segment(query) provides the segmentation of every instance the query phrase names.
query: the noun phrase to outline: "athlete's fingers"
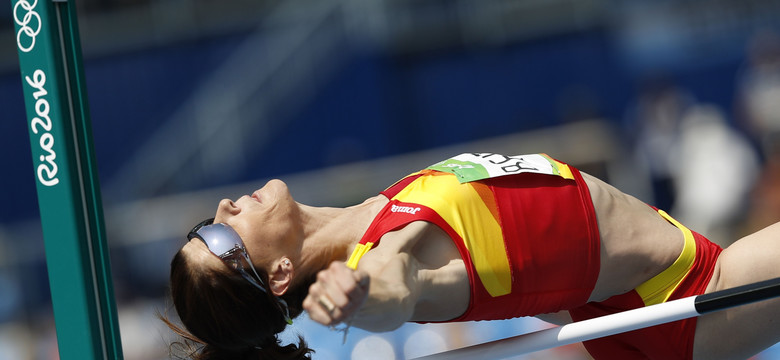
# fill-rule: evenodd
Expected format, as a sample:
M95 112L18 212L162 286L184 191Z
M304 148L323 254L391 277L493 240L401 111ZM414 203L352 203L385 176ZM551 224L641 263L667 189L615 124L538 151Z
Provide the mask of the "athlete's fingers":
M333 262L326 270L318 273L318 279L325 291L326 299L331 300L333 305L330 312L332 319L336 322L341 322L353 316L364 303L368 293L366 284L367 274L361 273L356 274L356 272L348 267L342 262ZM324 301L326 310L330 307L327 301Z
M303 307L307 312L312 320L324 325L329 326L339 323L335 319L336 311L338 310L331 300L322 286L319 282L316 282L310 286L309 293L303 302Z
M350 288L349 279L342 279L345 277L352 277L343 272L341 268L334 262L326 269L318 273L317 278L317 282L321 283L321 284L328 295L335 301L337 306L343 306L348 300L345 290Z
M342 321L345 317L343 309L349 304L349 297L342 291L337 279L341 275L337 267L330 267L317 273L316 281L310 286L308 295L304 301L304 307L307 311L313 320L327 326L335 325Z
M311 285L308 295L304 302L304 307L312 319L325 325L334 325L354 316L365 301L368 295L369 277L365 272L355 271L349 268L342 262L334 262L326 269L317 274L316 282Z
M331 285L338 288L332 289L328 286L328 290L336 293L329 293L336 302L336 305L343 308L348 308L361 305L368 292L368 283L369 279L368 274L362 271L356 271L349 268L342 262L332 262L328 269L328 273L331 277L332 281Z
M363 291L368 287L369 281L369 275L364 271L351 269L343 262L336 261L331 263L330 268L336 274L338 274L338 279L343 281L338 282L347 293L351 293L354 291Z
M327 296L318 296L317 301L332 317L336 309L336 305L334 305L332 301L331 302Z

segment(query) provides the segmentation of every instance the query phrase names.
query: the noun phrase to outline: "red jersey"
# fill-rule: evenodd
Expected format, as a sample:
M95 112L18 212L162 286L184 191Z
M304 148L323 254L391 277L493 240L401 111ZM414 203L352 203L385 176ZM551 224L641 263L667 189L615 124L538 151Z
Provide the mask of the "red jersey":
M469 307L461 316L449 321L489 320L538 315L577 307L586 303L595 285L600 266L598 225L589 192L578 170L543 155L527 155L512 157L494 154L464 154L406 177L381 193L390 200L373 221L348 262L354 269L362 255L380 244L381 237L387 232L401 228L414 221L426 221L436 225L448 234L458 249L467 269L471 291Z

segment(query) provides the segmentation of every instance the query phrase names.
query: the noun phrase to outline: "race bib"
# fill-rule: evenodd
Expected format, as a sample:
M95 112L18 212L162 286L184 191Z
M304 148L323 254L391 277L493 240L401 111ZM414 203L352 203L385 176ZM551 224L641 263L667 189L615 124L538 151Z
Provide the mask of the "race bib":
M509 156L492 153L465 153L427 167L429 169L451 173L456 175L460 183L463 183L495 177L525 173L534 173L558 176L568 179L574 179L568 165L559 162L544 154L536 154Z

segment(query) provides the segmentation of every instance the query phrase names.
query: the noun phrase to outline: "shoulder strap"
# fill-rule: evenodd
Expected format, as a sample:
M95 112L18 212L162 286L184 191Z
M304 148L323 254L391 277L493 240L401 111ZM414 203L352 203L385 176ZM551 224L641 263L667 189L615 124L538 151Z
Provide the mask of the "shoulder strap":
M355 269L360 259L370 250L376 246L378 246L382 236L387 233L394 230L399 229L414 221L423 220L430 221L431 214L436 214L433 210L421 205L401 202L396 200L390 200L388 204L382 209L372 222L358 244L347 262L348 267Z

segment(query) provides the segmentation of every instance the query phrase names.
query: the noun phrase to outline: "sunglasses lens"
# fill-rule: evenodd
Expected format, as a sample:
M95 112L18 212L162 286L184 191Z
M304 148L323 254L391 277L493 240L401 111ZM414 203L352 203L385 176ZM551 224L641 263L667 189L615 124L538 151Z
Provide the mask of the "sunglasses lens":
M188 240L190 240L196 237L198 237L198 232L202 227L213 224L214 218L209 218L199 223L193 227L190 231L187 236Z
M199 238L205 243L210 251L221 258L221 259L227 266L240 273L242 277L263 292L267 293L264 283L252 264L242 240L232 227L221 223L213 223L213 219L208 219L194 227L188 235L188 239ZM283 313L288 324L292 324L292 320L289 315L289 309L285 301L277 297L279 308ZM252 274L247 271L251 270Z
M235 248L237 245L243 247L243 243L237 233L231 227L221 223L204 226L196 232L203 240L214 254L221 255Z

